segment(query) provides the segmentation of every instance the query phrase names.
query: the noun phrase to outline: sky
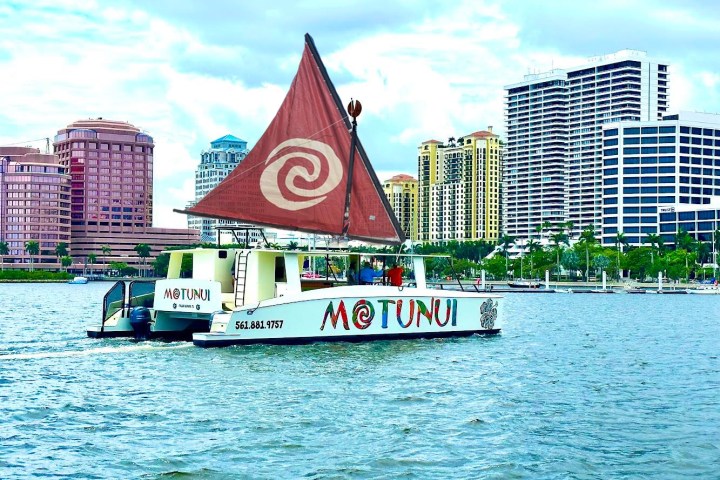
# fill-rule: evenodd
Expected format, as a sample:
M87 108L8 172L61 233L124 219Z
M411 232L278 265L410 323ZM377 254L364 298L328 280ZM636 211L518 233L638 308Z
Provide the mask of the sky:
M45 149L44 139L76 120L99 117L129 122L155 137L154 226L187 228L185 216L171 212L194 199L194 171L210 141L230 133L254 145L278 109L295 74L304 45L304 33L311 34L342 100L360 99L364 109L357 125L360 137L381 182L396 173L417 174L417 147L424 140L457 137L493 126L494 132L504 135L504 86L522 81L525 74L583 65L587 58L628 48L646 51L651 58L670 64L670 114L682 110L720 113L720 2L693 0L676 1L602 0L596 2L515 0L428 1L388 0L310 0L259 2L229 0L199 1L167 0L33 0L0 0L0 145L30 145Z

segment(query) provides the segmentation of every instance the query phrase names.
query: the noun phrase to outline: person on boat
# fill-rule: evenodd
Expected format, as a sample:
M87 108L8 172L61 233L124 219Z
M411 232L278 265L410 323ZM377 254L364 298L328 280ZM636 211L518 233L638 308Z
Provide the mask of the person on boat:
M402 280L403 268L395 263L394 263L387 273L387 276L391 286L402 286Z
M354 285L358 284L357 277L356 265L355 262L351 262L347 273L347 283L350 285Z
M382 276L383 272L380 270L374 270L368 261L364 262L359 275L359 281L360 285L372 285L374 282L374 278Z

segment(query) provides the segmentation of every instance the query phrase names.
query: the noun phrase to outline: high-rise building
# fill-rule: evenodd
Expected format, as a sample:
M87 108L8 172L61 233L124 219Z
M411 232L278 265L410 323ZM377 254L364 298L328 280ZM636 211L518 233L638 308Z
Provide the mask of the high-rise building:
M77 260L86 260L91 253L102 259L103 263L118 262L146 268L148 262L140 259L134 249L139 243L146 243L151 246L151 259L167 246L194 244L200 240L196 231L181 229L161 229L152 227L153 195L153 164L154 142L151 136L128 123L97 118L77 121L58 131L53 144L55 153L71 177L71 213L72 255Z
M668 115L661 121L639 122L624 122L606 125L603 130L602 243L612 245L618 233L623 233L629 244L639 246L652 234L661 235L666 243L672 243L677 226L691 232L711 232L715 226L715 206L720 204L720 115L690 112L681 112L676 115ZM659 213L665 223L659 225ZM704 210L696 215L695 210Z
M72 182L72 210L71 215L73 232L86 234L111 232L116 233L143 233L152 223L153 161L154 142L151 137L129 123L98 119L76 121L59 131L55 138L54 149L62 165L68 169Z
M201 152L201 161L195 173L195 202L190 202L188 206L194 205L221 182L248 154L247 142L229 134L210 142L210 149ZM189 228L199 230L202 241L207 242L217 242L217 226L238 226L237 222L200 217L188 216L188 222Z
M716 233L720 227L720 197L716 197L710 204L698 205L679 205L659 207L658 217L658 229L661 233L659 234L665 245L674 245L676 232L682 230L686 232L698 241L711 244L711 262L717 265L719 253L715 247Z
M32 262L36 267L60 267L55 248L61 243L71 245L70 211L70 177L55 155L39 153L38 149L19 147L0 147L0 241L7 242L8 254L3 256L4 268L28 268L28 264ZM39 255L31 255L26 249L26 244L31 241L38 242Z
M419 240L435 242L478 240L483 239L493 241L499 237L500 218L501 142L490 126L487 131L478 131L462 137L449 139L447 145L434 140L423 142L419 147L418 164L419 186Z
M601 220L602 158L602 125L613 122L659 120L668 109L668 66L649 59L644 52L624 50L612 54L589 59L587 64L574 68L527 75L523 82L506 86L506 120L507 142L504 155L503 232L513 236L528 238L538 225L548 222L555 225L571 221L577 230L599 225Z
M394 176L383 183L383 189L403 231L407 239L415 242L418 238L417 228L418 216L418 183L416 179L410 175L400 174Z
M431 233L430 209L431 203L431 186L436 183L440 152L438 148L442 146L442 142L435 140L429 140L420 144L418 155L418 240L426 242L430 241Z

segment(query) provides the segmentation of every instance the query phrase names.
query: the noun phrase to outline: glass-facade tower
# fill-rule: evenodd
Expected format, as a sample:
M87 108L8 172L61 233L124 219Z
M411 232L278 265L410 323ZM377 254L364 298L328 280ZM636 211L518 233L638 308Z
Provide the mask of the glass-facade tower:
M599 227L601 220L602 174L602 125L613 122L659 120L668 109L668 77L667 65L650 60L643 51L624 50L619 52L589 59L588 64L575 68L525 76L524 82L506 86L506 124L508 139L504 160L504 233L528 239L538 226L548 222L555 227L571 221L576 232L590 226Z

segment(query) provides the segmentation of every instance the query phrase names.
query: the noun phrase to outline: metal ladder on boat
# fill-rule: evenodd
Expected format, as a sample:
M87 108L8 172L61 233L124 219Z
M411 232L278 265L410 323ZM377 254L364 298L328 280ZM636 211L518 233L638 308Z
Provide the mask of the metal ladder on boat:
M243 253L239 253L236 258L235 269L235 306L238 307L244 305L246 282L247 259L250 252Z

